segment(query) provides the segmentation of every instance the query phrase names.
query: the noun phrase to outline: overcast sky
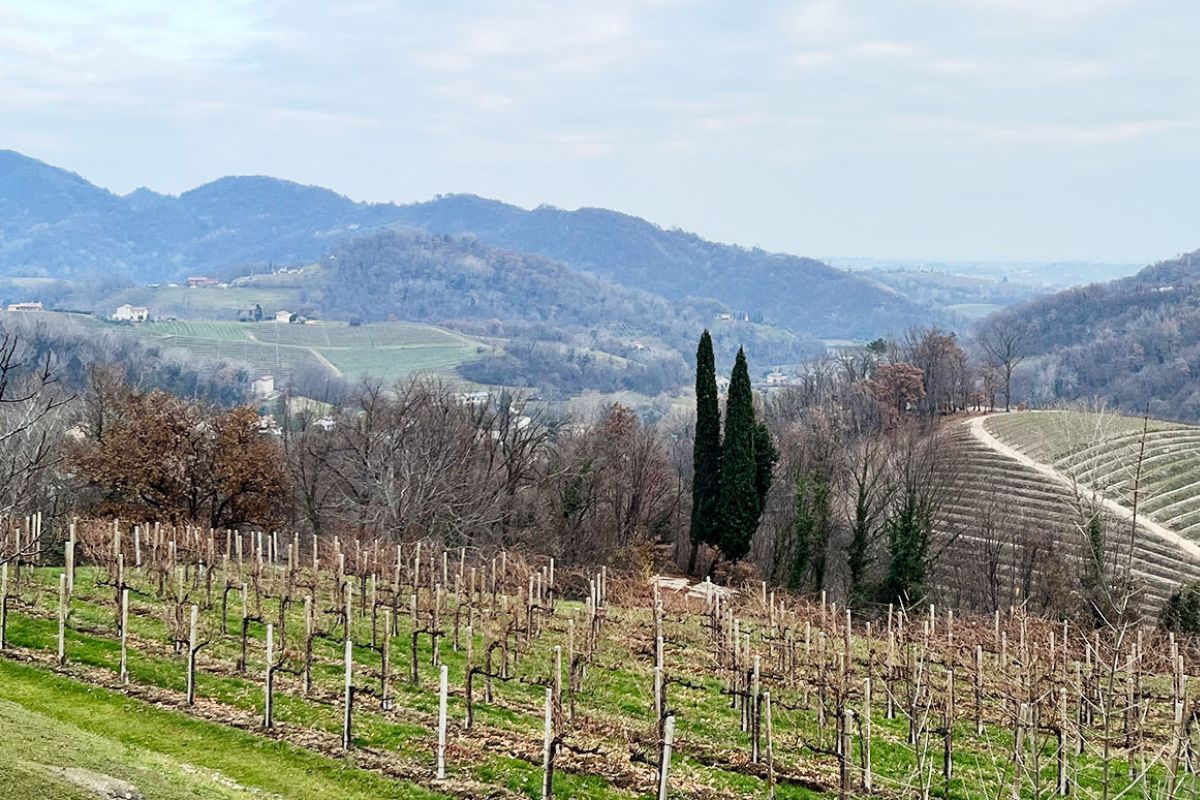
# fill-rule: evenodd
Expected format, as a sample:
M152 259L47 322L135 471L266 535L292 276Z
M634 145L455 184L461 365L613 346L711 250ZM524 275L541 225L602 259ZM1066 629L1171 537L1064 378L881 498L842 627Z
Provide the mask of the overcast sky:
M1196 193L1200 163L1200 2L1185 0L811 0L804 2L648 0L473 2L371 2L367 0L204 2L0 0L0 145L63 166L121 194L141 185L174 194L225 174L265 174L327 186L356 199L407 202L450 192L472 192L524 205L605 206L722 240L815 256L1148 262L1200 247Z

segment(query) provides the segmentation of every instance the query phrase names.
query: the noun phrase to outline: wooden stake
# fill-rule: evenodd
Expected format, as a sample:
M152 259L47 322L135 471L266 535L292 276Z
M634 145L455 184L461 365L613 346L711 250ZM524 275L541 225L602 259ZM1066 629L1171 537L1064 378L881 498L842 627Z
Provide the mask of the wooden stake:
M664 726L662 751L660 763L659 778L658 800L667 800L668 792L668 783L670 762L675 730L675 718L673 714L666 718Z
M448 673L447 665L441 665L440 672L439 707L438 747L437 762L437 780L444 780L446 776L445 771L445 756L447 736Z
M773 749L773 730L771 697L770 692L765 692L763 696L763 702L765 722L765 736L768 794L768 800L775 800L775 783Z
M552 796L553 764L553 690L548 686L545 691L543 754L543 768L544 772L541 796L543 800L549 800Z
M0 564L0 650L5 649L6 645L7 613L8 599L8 562Z
M266 659L264 693L264 710L263 727L269 729L273 727L273 673L274 651L274 626L271 622L266 624Z
M128 622L128 610L129 592L128 588L122 588L121 592L120 625L120 650L119 679L123 685L128 683L127 652Z
M352 712L353 696L352 677L353 655L353 641L346 637L344 647L344 706L342 744L343 750L349 751L352 747Z
M869 795L872 791L873 780L872 773L872 748L871 743L872 729L872 679L868 676L864 681L862 744L862 782L864 791Z
M195 666L198 638L198 605L192 604L190 610L190 617L187 662L186 704L190 706L194 705L195 695Z
M61 666L66 664L65 649L65 633L67 617L69 612L68 606L67 581L66 573L60 573L59 601L57 651L57 662Z

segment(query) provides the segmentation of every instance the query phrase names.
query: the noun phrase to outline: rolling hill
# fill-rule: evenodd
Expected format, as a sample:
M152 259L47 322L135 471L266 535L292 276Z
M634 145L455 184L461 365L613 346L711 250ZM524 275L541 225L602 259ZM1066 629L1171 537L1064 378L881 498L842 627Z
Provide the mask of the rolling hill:
M0 275L61 278L120 277L141 282L163 282L198 273L232 274L250 266L311 263L331 250L338 242L381 227L417 228L433 234L472 235L497 248L543 256L596 274L625 287L655 293L677 302L688 296L710 297L732 309L797 332L824 337L871 337L942 316L877 282L814 260L709 242L694 234L662 228L635 217L601 209L562 210L543 206L530 210L469 195L451 195L412 205L359 203L328 190L266 177L225 177L174 197L142 189L120 197L78 176L11 151L0 151Z

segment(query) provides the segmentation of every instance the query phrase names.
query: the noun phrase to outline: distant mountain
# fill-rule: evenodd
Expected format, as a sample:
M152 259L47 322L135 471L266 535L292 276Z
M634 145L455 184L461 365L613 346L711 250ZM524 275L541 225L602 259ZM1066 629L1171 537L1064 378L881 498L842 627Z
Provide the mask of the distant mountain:
M441 234L472 234L491 244L513 250L541 254L621 283L676 299L697 296L712 297L757 319L816 336L864 337L930 320L932 312L887 286L811 259L710 242L692 233L663 229L640 218L608 210L590 208L568 211L546 206L528 210L471 195L454 195L400 208L403 222Z
M1115 408L1169 419L1200 420L1200 250L1172 260L1154 264L1129 277L1064 291L1002 313L998 318L1026 325L1031 333L1028 350L1032 357L1022 369L1023 394L1038 402L1102 397Z
M104 275L155 283L198 273L231 272L250 265L313 263L340 241L383 226L405 226L440 234L470 234L498 248L541 255L596 274L627 287L652 292L677 301L689 296L714 298L732 310L799 332L828 337L869 337L940 317L936 312L875 281L809 259L709 242L691 233L664 230L640 218L601 209L569 211L546 207L529 210L469 195L454 195L407 206L359 203L329 190L266 177L226 177L174 197L140 189L122 197L95 186L81 177L11 151L0 151L0 274L64 278Z

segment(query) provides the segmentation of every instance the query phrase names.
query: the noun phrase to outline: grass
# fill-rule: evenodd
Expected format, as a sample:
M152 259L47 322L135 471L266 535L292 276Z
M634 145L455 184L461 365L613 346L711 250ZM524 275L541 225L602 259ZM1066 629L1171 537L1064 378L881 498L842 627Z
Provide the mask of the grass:
M435 798L441 796L411 784L352 767L344 762L227 726L200 720L23 664L0 659L0 772L11 777L4 781L5 797L15 800L95 798L95 792L56 772L64 767L88 771L80 777L86 782L107 775L132 784L148 800L220 800L268 795L301 799Z
M439 327L416 323L383 323L352 326L346 323L323 322L300 325L269 322L254 323L214 320L159 321L127 328L145 340L169 348L178 348L210 358L243 361L260 373L290 374L305 370L331 370L351 380L368 376L387 381L405 378L414 373L450 374L457 365L478 356L484 344L467 336ZM234 290L189 290L197 294Z

